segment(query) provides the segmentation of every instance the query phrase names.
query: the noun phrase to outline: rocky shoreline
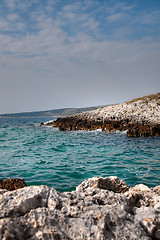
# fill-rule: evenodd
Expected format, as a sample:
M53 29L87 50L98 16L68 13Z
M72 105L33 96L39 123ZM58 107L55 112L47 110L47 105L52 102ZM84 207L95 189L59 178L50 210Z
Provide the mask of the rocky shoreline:
M21 240L30 239L28 240L49 239L80 239L95 240L115 239L120 240L130 239L146 240L153 239L157 240L160 239L160 186L153 188L149 188L142 184L137 185L133 187L128 186L124 181L116 177L110 177L104 178L98 177L94 177L83 182L77 187L75 191L61 193L52 188L45 186L31 186L11 191L4 189L0 189L0 239L5 240L14 239Z
M92 130L101 129L104 131L109 132L118 130L121 131L127 131L127 137L138 137L142 136L146 137L151 136L160 136L160 93L151 95L120 104L112 105L108 106L92 111L85 112L81 114L79 114L72 116L63 118L59 118L55 121L51 121L47 123L42 123L41 126L52 126L57 128L62 131L88 130Z

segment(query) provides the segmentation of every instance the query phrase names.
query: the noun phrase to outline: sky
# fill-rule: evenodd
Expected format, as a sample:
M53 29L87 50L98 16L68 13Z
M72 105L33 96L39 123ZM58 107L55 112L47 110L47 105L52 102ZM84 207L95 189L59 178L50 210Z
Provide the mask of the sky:
M0 114L7 113L48 110L59 108L74 107L85 107L124 102L133 98L160 92L160 0L56 0L0 0Z

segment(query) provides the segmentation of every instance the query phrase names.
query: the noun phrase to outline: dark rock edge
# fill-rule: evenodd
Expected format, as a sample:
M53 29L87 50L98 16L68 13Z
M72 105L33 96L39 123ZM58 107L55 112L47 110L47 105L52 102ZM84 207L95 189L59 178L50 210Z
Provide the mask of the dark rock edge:
M0 189L5 189L9 191L18 190L16 189L22 188L26 186L26 184L24 180L25 179L15 178L9 178L5 180L0 179Z
M89 131L93 130L102 129L103 132L110 132L118 130L121 131L127 131L127 136L130 137L142 137L140 136L147 137L160 136L160 124L153 124L145 122L132 122L131 123L129 119L121 120L104 120L104 121L100 119L96 120L93 120L85 118L78 116L70 116L72 117L58 118L52 122L48 122L47 124L41 123L41 126L49 126L56 127L61 131L68 131L85 130L89 130Z

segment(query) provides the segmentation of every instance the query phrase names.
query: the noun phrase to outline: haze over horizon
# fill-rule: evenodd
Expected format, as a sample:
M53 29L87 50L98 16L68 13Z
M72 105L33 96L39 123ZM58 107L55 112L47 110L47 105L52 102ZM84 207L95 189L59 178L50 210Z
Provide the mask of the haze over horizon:
M147 0L143 1L137 0L110 0L106 1L90 0L67 0L63 1L57 0L0 0L0 110L0 114L38 111L54 109L78 107L85 107L110 104L119 103L138 97L160 92L160 0Z

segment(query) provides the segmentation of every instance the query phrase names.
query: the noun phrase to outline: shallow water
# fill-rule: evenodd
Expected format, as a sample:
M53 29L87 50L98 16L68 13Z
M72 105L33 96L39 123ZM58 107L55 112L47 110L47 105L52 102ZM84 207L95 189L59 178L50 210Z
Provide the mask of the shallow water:
M68 191L72 190L85 179L95 176L102 176L104 177L113 175L123 179L128 184L132 186L136 184L141 183L148 185L150 188L160 184L160 137L136 138L128 138L125 133L103 133L99 131L87 131L65 132L61 132L57 129L49 127L40 127L38 123L51 119L31 118L7 119L0 119L0 178L5 179L10 177L14 178L17 177L22 178L26 181L27 185L39 185L43 184L53 187L57 190L62 191Z

